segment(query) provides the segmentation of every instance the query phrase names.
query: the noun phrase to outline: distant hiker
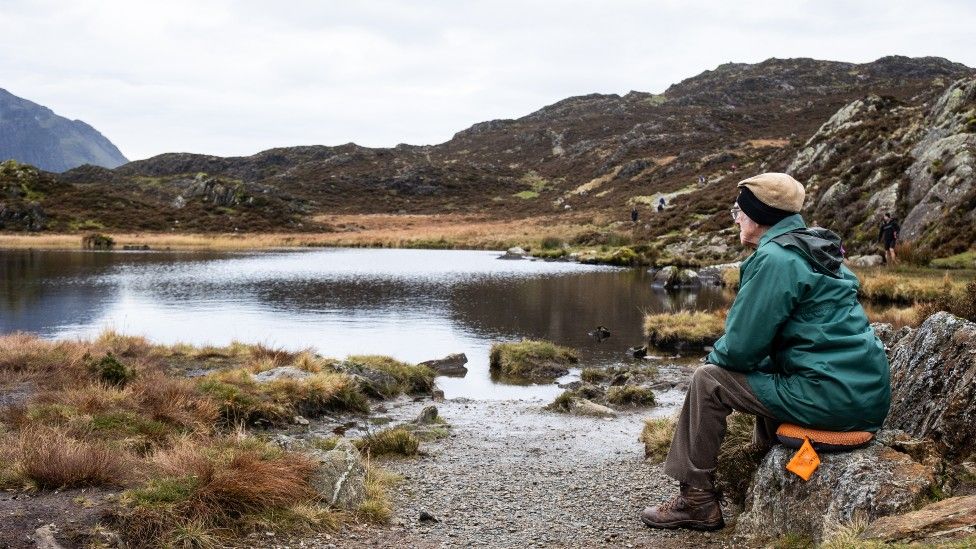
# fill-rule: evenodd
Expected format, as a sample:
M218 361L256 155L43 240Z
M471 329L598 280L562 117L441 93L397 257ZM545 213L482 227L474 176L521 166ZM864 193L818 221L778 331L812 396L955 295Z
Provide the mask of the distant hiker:
M706 182L706 179L704 175L699 175L698 180L698 182L700 186L704 186Z
M638 220L639 214L638 210L637 210L636 206L632 208L630 216L631 216L631 220L633 224L636 224Z
M714 530L725 526L714 476L729 414L734 410L757 416L752 443L758 448L769 448L780 422L835 431L878 431L890 406L889 367L885 352L857 299L858 278L841 262L838 236L826 229L807 229L800 213L805 193L801 184L787 174L766 173L738 182L739 195L731 212L743 245L756 249L740 266L740 289L727 315L724 334L692 376L663 471L680 482L680 492L669 501L643 510L642 521L650 527Z
M666 202L664 197L660 197L657 207L657 212L662 212L665 208Z
M730 165L731 173L735 173L737 170L737 165L734 163Z
M888 265L894 265L896 261L895 247L897 242L900 229L898 222L886 211L883 215L884 221L879 230L878 241L883 243L885 254L885 258Z

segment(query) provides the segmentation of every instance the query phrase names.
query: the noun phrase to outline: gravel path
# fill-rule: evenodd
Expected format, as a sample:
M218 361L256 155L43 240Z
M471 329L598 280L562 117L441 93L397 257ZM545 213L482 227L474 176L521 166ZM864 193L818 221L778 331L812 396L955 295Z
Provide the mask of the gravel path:
M682 395L677 389L661 395L662 407L623 414L612 420L576 417L542 411L542 402L449 400L438 404L440 415L452 425L452 437L423 445L425 454L419 458L387 461L383 466L405 477L393 494L395 516L390 526L353 529L312 544L321 546L398 548L485 547L663 547L732 546L728 531L712 534L647 529L639 522L639 514L646 505L668 498L676 489L675 482L662 474L661 467L644 462L643 448L637 439L645 417L673 414ZM413 418L426 403L402 403L389 407L389 415L397 419ZM422 510L434 516L438 522L418 520Z

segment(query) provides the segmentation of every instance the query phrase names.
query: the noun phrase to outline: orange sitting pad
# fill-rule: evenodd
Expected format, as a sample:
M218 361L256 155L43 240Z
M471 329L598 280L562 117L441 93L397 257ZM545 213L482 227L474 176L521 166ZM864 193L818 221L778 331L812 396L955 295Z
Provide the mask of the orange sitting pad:
M809 439L804 438L801 447L794 455L786 467L786 469L801 477L804 481L808 481L812 475L819 466L820 460L818 455L810 443Z
M813 450L827 452L849 451L866 445L873 439L874 433L863 431L851 431L847 432L831 431L809 428L783 422L776 431L777 437L781 443L790 448L800 448L807 439Z

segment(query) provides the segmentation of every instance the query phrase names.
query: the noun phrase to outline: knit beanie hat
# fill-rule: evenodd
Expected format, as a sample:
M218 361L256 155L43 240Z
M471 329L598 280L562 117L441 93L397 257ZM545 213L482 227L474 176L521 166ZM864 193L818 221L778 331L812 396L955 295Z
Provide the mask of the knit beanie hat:
M768 226L774 225L783 219L798 212L802 209L805 193L803 186L788 174L769 172L749 178L738 183L740 193L737 199L738 205L747 216L758 224Z

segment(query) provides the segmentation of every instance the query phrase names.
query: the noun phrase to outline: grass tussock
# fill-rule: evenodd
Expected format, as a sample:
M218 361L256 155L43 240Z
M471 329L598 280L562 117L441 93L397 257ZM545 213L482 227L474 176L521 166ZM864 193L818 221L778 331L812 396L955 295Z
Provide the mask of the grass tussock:
M242 533L241 528L256 518L272 512L283 512L297 505L313 503L316 495L309 482L316 467L314 461L300 454L287 452L254 439L242 439L204 444L188 439L154 455L151 463L155 476L142 487L127 491L122 497L123 507L115 518L123 537L133 542L155 541L172 543L180 530L188 525L198 525L201 533L217 536L222 532Z
M253 424L285 424L296 415L314 416L329 411L368 411L368 401L352 378L345 374L330 372L317 373L305 379L281 379L260 383L245 368L218 372L201 380L198 388L216 402L224 425L233 425L238 423Z
M586 383L601 383L610 380L611 376L607 369L595 368L583 368L580 375L582 381Z
M645 425L639 437L639 441L643 443L645 448L645 457L653 463L662 463L665 459L669 451L676 427L677 421L676 417L664 417L645 420Z
M357 510L357 515L365 521L376 524L388 524L393 515L388 494L389 489L399 481L400 477L376 466L370 462L367 462L366 473L366 499Z
M418 437L402 426L369 434L362 438L354 441L354 445L365 455L372 457L387 456L413 456L419 454L420 441Z
M13 474L41 489L57 489L94 486L117 486L125 483L130 477L129 456L101 441L77 440L58 428L38 427L21 431L13 457Z
M649 387L645 387L634 385L613 386L607 390L606 397L607 402L614 405L627 406L653 406L657 403L653 392Z
M725 312L680 311L678 312L646 315L644 321L644 331L653 345L664 348L674 348L680 345L701 346L710 344L719 338L724 331Z
M387 398L393 397L400 393L415 394L428 394L433 390L436 373L428 367L419 365L412 365L399 361L387 356L373 355L353 355L346 358L345 364L358 366L388 374L396 380L396 394L383 395Z
M490 352L490 370L494 373L504 376L523 379L545 379L559 376L568 372L566 365L578 363L578 355L574 350L543 340L526 340L513 343L502 343L493 345Z

